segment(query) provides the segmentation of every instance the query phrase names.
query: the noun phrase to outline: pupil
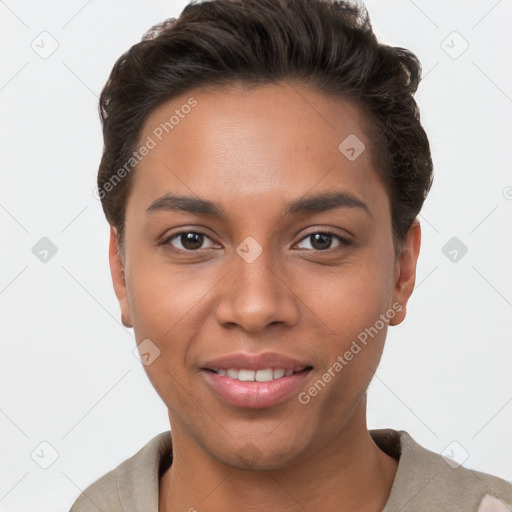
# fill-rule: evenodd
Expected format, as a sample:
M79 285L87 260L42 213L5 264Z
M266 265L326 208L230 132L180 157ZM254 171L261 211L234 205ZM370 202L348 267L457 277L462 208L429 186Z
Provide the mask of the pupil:
M185 249L194 250L200 248L203 242L204 235L197 233L188 233L181 235L181 240L182 244Z
M318 233L313 235L312 234L313 240L312 246L316 249L319 250L329 248L330 244L332 240L332 235L327 233ZM317 243L320 241L320 244Z

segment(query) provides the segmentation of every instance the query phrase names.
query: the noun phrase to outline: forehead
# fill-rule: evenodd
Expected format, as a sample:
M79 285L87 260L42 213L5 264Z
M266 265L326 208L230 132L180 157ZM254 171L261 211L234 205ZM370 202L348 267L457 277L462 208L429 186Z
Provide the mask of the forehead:
M348 101L329 96L301 84L281 83L247 87L242 85L217 88L198 88L167 101L155 108L147 118L139 135L139 146L148 142L151 148L137 166L129 200L146 207L159 196L171 192L204 197L214 196L218 201L247 207L247 201L251 199L261 206L260 199L268 205L274 201L291 200L310 191L342 188L366 201L375 202L375 196L382 196L383 186L372 166L370 158L371 143L365 129L365 120L357 107Z

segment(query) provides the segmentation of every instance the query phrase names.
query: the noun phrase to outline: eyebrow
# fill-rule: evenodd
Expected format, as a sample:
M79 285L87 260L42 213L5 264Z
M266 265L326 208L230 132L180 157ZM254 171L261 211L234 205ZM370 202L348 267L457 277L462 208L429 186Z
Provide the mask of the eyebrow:
M287 204L284 216L287 217L295 215L304 214L318 213L340 208L358 208L364 211L371 216L371 212L366 204L351 193L334 190L328 190L318 194L306 196ZM221 217L225 216L225 210L220 204L197 197L168 194L165 194L153 202L146 210L147 214L158 211L180 211L217 217Z

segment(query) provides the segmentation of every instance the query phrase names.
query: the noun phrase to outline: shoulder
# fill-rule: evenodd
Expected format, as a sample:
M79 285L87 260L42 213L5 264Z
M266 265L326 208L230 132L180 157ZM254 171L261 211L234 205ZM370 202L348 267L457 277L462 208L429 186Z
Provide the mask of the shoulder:
M111 512L123 512L129 509L137 510L136 505L144 502L144 510L157 510L158 496L159 472L163 456L171 452L171 439L170 430L159 434L153 438L135 454L95 481L82 491L72 506L69 512L96 512L100 510L107 510Z
M122 511L122 506L118 496L116 477L116 472L121 466L104 475L85 489L80 494L72 506L69 512L91 512L99 510L108 510L113 512Z
M390 451L400 456L398 469L388 502L383 512L399 509L403 512L417 510L424 512L437 511L463 512L494 511L499 512L512 510L512 484L501 478L485 473L466 468L450 458L428 450L415 441L408 432L389 429L371 430L373 439L385 451Z

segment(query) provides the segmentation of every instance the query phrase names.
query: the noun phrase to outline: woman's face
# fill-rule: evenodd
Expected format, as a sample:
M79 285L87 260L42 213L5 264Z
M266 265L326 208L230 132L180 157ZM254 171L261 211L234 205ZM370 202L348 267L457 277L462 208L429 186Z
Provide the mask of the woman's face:
M402 257L394 258L390 205L386 190L370 162L371 141L367 137L357 108L304 86L283 83L252 88L197 89L159 105L146 120L138 143L148 148L137 167L126 207L125 233L126 237L125 282L122 273L112 231L111 261L114 284L126 324L133 325L137 343L141 344L147 375L169 410L171 429L178 428L213 457L236 467L281 468L319 449L343 429L362 424L365 393L381 357L388 324L400 323L405 315L405 305L412 290L420 229L416 228L416 250L406 241ZM329 193L329 198L309 201ZM228 355L233 359L214 362Z

